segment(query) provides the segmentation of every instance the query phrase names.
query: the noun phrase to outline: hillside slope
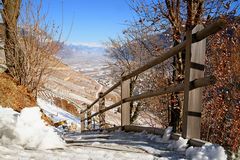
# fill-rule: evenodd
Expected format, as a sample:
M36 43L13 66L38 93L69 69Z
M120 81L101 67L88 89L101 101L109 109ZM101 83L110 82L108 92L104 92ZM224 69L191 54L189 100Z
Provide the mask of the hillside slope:
M98 97L98 93L103 92L108 89L100 84L95 80L87 76L83 73L75 70L57 59L54 60L59 62L55 65L54 65L48 69L52 70L48 76L44 77L45 81L44 85L38 93L38 97L55 104L59 107L65 110L74 115L79 116L79 112L84 109L90 104ZM107 119L108 119L107 123L111 124L120 125L120 114L113 111L108 111L112 113L107 115ZM106 105L109 105L119 101L120 97L118 93L114 92L106 96ZM98 103L93 108L92 113L98 111ZM76 110L72 107L72 106L76 106ZM54 61L52 64L56 64Z

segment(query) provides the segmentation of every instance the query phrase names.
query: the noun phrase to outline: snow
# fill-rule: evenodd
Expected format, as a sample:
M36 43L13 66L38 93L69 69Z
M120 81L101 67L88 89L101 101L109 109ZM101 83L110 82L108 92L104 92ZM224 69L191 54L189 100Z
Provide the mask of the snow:
M193 160L226 160L227 158L227 156L223 147L222 146L216 145L210 143L205 145L201 147L189 147L186 151L186 157Z
M187 146L188 139L185 139L181 137L178 137L180 138L176 141L171 141L173 142L169 144L168 147L170 149L180 151L185 151L188 145Z
M51 118L54 122L58 122L61 121L66 120L66 121L68 125L75 124L77 125L77 130L80 130L80 119L65 111L58 107L54 104L48 102L40 98L38 98L37 101L38 106L40 107L47 116L51 117Z
M118 131L107 133L100 132L84 133L80 134L81 138L82 139L78 139L78 136L69 134L65 134L65 139L68 139L69 141L74 140L70 143L74 144L93 148L103 148L107 149L106 152L110 155L117 151L121 157L113 157L110 159L118 159L125 160L123 159L140 160L149 160L153 159L157 160L168 159L184 159L186 153L182 152L169 150L167 148L168 143L160 143L155 140L161 139L161 135L152 135L145 132L137 133L130 133L132 132L126 133L127 132L116 130ZM94 155L92 155L91 159L95 159ZM106 157L101 157L104 159Z
M41 115L40 110L37 106L32 108L26 108L22 110L20 114L19 114L11 109L0 108L1 112L0 113L1 118L0 121L0 144L3 145L14 145L16 144L26 149L45 149L64 148L64 144L63 140L59 137L52 127L46 126L42 120L41 119Z
M64 119L70 122L79 123L79 119L43 100L38 99L38 105L41 107L28 108L23 109L20 114L8 108L0 108L0 159L7 160L19 159L34 160L50 159L55 160L69 160L73 159L90 160L99 160L103 159L108 160L123 160L127 159L136 160L168 160L172 159L181 160L189 159L198 160L224 160L228 158L222 146L211 144L207 144L201 147L188 147L187 142L188 140L180 137L178 141L170 140L172 128L168 127L165 131L164 136L149 134L145 132L137 133L126 132L119 130L112 132L88 132L84 133L76 132L61 132L57 133L54 128L45 125L41 118L40 108L45 112L56 116L51 117L56 120ZM66 143L59 137L61 137L68 143Z
M17 143L25 147L26 148L30 148L47 149L62 148L64 147L64 143L62 140L53 129L52 127L49 127L45 125L41 118L41 114L40 109L39 107L36 107L32 108L26 108L22 110L20 115L17 120L16 127L14 131L16 134L18 139Z
M20 114L19 114L11 109L0 108L0 117L1 115L0 124L0 144L3 145L11 145L16 144L21 146L26 149L45 149L62 148L64 147L64 143L62 139L58 136L56 132L54 132L53 128L46 126L42 120L41 119L41 115L40 110L37 106L32 108L26 108L22 110Z
M172 127L168 127L167 129L166 127L164 134L162 138L163 142L167 142L170 138L172 131L173 128Z

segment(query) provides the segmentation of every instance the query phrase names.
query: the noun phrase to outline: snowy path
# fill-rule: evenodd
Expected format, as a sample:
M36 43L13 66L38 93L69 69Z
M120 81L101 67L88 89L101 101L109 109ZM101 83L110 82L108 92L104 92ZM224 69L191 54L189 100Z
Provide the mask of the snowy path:
M98 152L105 152L108 157L109 155L109 159L122 159L120 160L129 159L144 160L153 159L157 160L158 159L185 159L185 152L181 151L174 151L167 148L167 147L171 141L164 143L159 141L161 138L159 136L142 133L127 133L120 131L117 132L107 133L98 133L94 132L90 133L69 133L64 135L64 138L68 144L69 147L76 147L85 148L85 150L98 150ZM97 155L92 155L91 159L106 159L107 157L95 157Z
M120 132L104 133L99 133L95 132L89 133L68 133L64 135L64 137L68 143L66 144L64 148L48 150L32 149L24 149L24 147L19 145L0 145L0 159L3 160L40 160L44 159L59 160L73 160L77 159L84 160L184 160L188 159L203 160L203 159L210 160L227 160L226 156L223 151L218 147L211 145L209 147L205 146L204 148L192 148L188 151L184 150L173 150L169 149L168 144L174 144L175 141L171 140L164 143L159 136L143 133L127 133L119 131ZM186 152L188 152L188 157L186 157Z
M134 160L160 160L173 159L171 160L185 159L185 152L181 151L172 151L167 149L167 145L171 142L163 143L157 142L158 138L159 137L143 133L127 133L119 131L118 132L106 133L100 133L96 132L88 133L66 133L64 136L65 140L68 142L64 149L42 150L37 150L25 149L18 145L0 146L0 159L7 160L21 159L28 160L32 159L37 160L47 159L56 160L72 160L76 159L87 160L127 160L125 159Z
M56 129L45 125L41 118L41 113L39 107L25 108L19 113L16 112L9 108L0 108L0 160L40 160L44 159L57 160L73 160L77 159L84 160L162 160L183 160L187 159L204 160L224 160L228 159L222 146L207 144L202 147L190 147L186 150L188 140L180 137L178 141L169 140L171 129L167 128L163 137L156 135L146 134L145 132L139 133L117 131L108 133L104 132L87 132L83 133L75 132L65 132L60 128ZM63 116L74 122L80 123L79 120L75 120L71 118L64 112L58 112L59 117ZM45 104L44 101L38 100L38 104L48 110L50 105ZM53 107L49 112L54 113L55 111Z

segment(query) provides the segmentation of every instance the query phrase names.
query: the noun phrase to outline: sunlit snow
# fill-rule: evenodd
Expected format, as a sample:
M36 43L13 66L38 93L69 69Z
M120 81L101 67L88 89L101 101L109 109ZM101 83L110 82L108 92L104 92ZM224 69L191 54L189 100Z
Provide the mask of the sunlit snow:
M32 108L24 108L20 114L8 108L0 108L0 159L7 160L23 159L26 160L40 160L44 159L59 160L70 160L74 159L89 160L123 160L127 159L136 160L145 160L192 159L199 160L203 159L210 160L223 160L227 159L224 149L220 146L209 144L205 145L202 147L189 147L187 150L187 140L180 138L178 141L170 140L171 128L167 128L163 137L157 135L147 134L146 132L136 133L127 133L119 130L114 132L89 132L85 133L75 132L57 132L52 126L47 126L41 119L41 114L39 106ZM60 116L54 120L64 119L70 122L79 122L79 119L62 110L51 105L44 101L38 101L44 111L50 113Z

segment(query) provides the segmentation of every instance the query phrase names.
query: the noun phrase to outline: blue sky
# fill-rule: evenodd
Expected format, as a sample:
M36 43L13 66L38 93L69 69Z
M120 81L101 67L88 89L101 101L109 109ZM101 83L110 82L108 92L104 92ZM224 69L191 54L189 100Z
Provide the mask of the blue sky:
M115 37L120 34L123 29L127 27L125 20L132 20L134 12L130 8L128 4L129 0L43 0L43 11L48 13L48 21L54 21L57 25L62 26L62 18L63 20L63 39L66 40L66 43L85 43L100 44L108 40L109 37ZM35 0L36 3L40 0ZM68 36L70 31L70 36Z
M109 37L114 38L121 34L123 29L127 28L127 24L125 20L131 21L134 16L134 11L131 10L128 4L131 0L42 0L43 4L43 12L48 12L48 18L49 22L54 21L58 26L63 27L63 35L62 39L67 43L80 44L99 44L103 43L107 41ZM32 0L36 3L41 0Z

